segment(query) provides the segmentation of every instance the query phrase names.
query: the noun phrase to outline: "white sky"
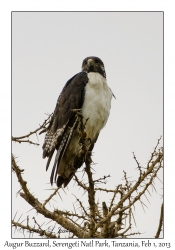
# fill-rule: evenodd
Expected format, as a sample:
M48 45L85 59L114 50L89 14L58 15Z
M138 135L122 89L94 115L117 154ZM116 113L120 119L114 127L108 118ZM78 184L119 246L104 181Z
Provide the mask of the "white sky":
M112 187L120 182L123 175L121 171L126 170L129 176L135 176L135 165L131 155L133 150L140 163L145 164L157 140L162 133L163 126L162 121L162 71L162 13L117 13L14 13L13 25L13 71L12 94L13 99L12 120L12 132L13 136L23 135L34 129L42 122L45 117L44 113L53 111L58 96L66 81L74 74L80 71L82 61L86 56L93 55L99 56L104 62L106 70L108 83L116 96L116 100L112 101L111 115L105 128L101 133L94 150L94 161L98 163L96 167L97 175L112 174L107 185ZM33 146L13 144L13 152L18 158L18 163L21 168L25 168L24 176L39 198L44 199L47 191L50 173L45 171L45 165L46 161L41 158L43 138L41 135L38 140L41 145L37 148ZM153 207L147 204L146 215L141 208L137 207L137 226L141 232L146 232L143 237L150 237L155 235L154 221L157 221L161 200L159 195L162 191L158 189L157 196L154 192L150 201ZM16 198L15 194L19 187L15 178L13 178L12 187L12 201L13 215L18 209L19 213L30 209L20 197ZM173 19L171 9L167 9L166 15L169 25L166 24L165 35L170 38L166 43L167 47L166 60L171 60L173 37L170 33ZM168 96L166 110L167 119L173 116L171 102L173 95L171 86L172 80L169 73L172 69L172 63L164 70L170 87L167 91ZM59 206L67 207L72 198L71 191L76 190L70 186L66 196L63 200L58 202ZM171 175L167 174L167 184L171 183ZM172 147L167 154L167 159L171 157ZM164 10L161 0L160 5L157 9ZM167 141L172 141L167 130ZM5 59L1 66L7 66ZM170 202L167 198L166 208ZM107 202L106 197L100 198ZM168 184L166 191L170 191ZM15 233L16 237L22 236ZM169 129L173 128L170 123ZM3 69L3 73L8 72Z

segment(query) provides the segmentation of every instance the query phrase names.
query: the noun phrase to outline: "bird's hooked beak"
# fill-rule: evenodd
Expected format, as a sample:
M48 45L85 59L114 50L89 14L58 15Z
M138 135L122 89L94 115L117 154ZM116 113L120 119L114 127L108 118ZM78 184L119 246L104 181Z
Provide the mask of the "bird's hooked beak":
M95 64L93 60L92 59L88 59L87 63L89 67L92 66L96 65Z
M96 66L96 65L93 59L88 59L87 64L87 69L91 71L96 72L97 71Z

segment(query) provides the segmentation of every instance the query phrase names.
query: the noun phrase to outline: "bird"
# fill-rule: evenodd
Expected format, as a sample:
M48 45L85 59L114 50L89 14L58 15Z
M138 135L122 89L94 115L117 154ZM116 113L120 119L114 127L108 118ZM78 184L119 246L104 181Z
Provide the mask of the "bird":
M102 128L105 126L109 116L111 107L111 100L114 95L107 83L105 69L103 61L98 57L94 56L90 56L83 59L81 72L77 73L70 79L66 83L58 98L55 109L48 126L41 132L46 132L44 142L42 147L43 151L43 158L48 158L46 166L46 171L47 171L54 153L56 151L55 159L50 178L51 186L55 182L58 188L64 186L64 188L68 185L75 173L85 162L86 154L81 148L80 137L80 119L78 119L77 112L81 112L82 118L85 124L84 128L86 135L86 147L89 152L92 151Z

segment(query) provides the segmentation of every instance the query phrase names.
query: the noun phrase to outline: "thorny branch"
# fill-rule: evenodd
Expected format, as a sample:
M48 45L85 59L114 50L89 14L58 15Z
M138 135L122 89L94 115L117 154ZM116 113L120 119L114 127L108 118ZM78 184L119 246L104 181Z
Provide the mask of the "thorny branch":
M41 144L35 143L33 142L28 139L24 140L21 139L29 138L31 135L35 134L42 129L46 130L44 129L46 129L46 125L48 125L53 114L53 113L47 116L49 117L44 121L42 125L38 126L40 127L31 132L23 136L17 137L13 137L12 135L12 141L20 143L25 142L30 144L37 145L37 146Z
M12 226L16 228L20 228L19 229L24 231L25 230L31 234L32 233L36 233L40 235L41 237L50 238L60 238L58 234L58 237L56 234L49 231L43 230L40 225L36 222L35 218L34 217L35 225L37 225L38 228L35 228L35 226L33 227L29 226L28 221L27 219L27 225L24 225L20 223L16 222L13 219L12 222Z
M70 222L64 215L56 213L57 212L52 212L45 208L44 204L43 204L36 198L31 194L27 186L27 182L23 180L22 173L25 170L21 170L16 164L14 156L12 156L12 168L14 172L15 172L19 182L23 191L24 192L20 192L20 196L24 199L39 213L43 215L47 218L51 219L51 220L56 222L62 226L62 227L75 234L77 237L82 238L82 233L77 226Z
M88 187L81 181L80 181L76 175L75 173L74 178L78 185L84 189L84 190L88 190Z
M54 197L52 196L55 196L60 188L56 188L54 192L47 198L43 204L44 208L48 202Z
M83 117L81 112L76 112L76 114L79 120L79 129L80 137L82 145L82 152L84 152L86 156L85 158L85 162L86 168L85 166L85 171L88 177L88 181L89 185L87 189L86 189L88 193L88 199L90 212L89 225L89 233L88 238L93 238L95 234L95 209L96 205L95 201L95 197L94 182L92 177L92 173L90 165L92 161L91 158L91 152L88 151L86 140L87 142L87 139L85 129L85 125L87 121L83 122ZM78 184L80 185L79 181ZM84 188L83 185L82 187Z
M76 197L77 202L79 203L80 207L82 210L85 216L86 215L88 218L89 216L89 215L86 210L81 201Z
M107 216L103 218L103 220L96 225L97 228L100 227L100 224L105 222L115 214L117 214L119 213L118 209L120 208L121 204L125 202L139 186L148 176L148 175L152 173L152 171L153 171L153 174L148 182L143 189L139 194L139 195L134 198L130 204L131 205L126 206L122 208L122 212L131 207L136 201L140 199L140 197L144 194L147 189L152 183L153 179L155 178L158 171L162 166L161 165L157 167L155 171L154 172L153 170L154 168L158 162L159 163L162 159L163 157L163 153L160 153L159 155L153 163L149 167L146 172L145 172L141 175L139 177L137 181L133 187L121 198L118 204L114 206L112 210L109 212ZM121 210L120 211L121 213Z
M92 177L92 173L90 167L90 163L88 159L86 162L86 166L85 170L87 174L89 183L88 192L88 199L90 211L90 215L89 230L89 237L87 238L93 238L93 237L95 233L95 205L96 207L95 199L94 182Z

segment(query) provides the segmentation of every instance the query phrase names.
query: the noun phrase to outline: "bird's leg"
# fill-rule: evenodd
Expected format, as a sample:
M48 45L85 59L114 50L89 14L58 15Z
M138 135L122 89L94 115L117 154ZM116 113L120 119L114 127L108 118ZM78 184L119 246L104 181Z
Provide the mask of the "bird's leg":
M87 151L85 154L85 162L89 163L90 164L93 162L91 157L92 153L92 151Z
M83 117L84 118L82 114L82 110L80 109L74 109L73 112L75 112L77 117L79 121L79 143L81 146L81 155L83 152L84 156L84 161L89 163L89 165L92 161L91 156L91 151L88 151L88 149L89 149L92 142L91 138L90 138L86 132L85 127L87 122L89 118L86 119L84 123L83 121Z

